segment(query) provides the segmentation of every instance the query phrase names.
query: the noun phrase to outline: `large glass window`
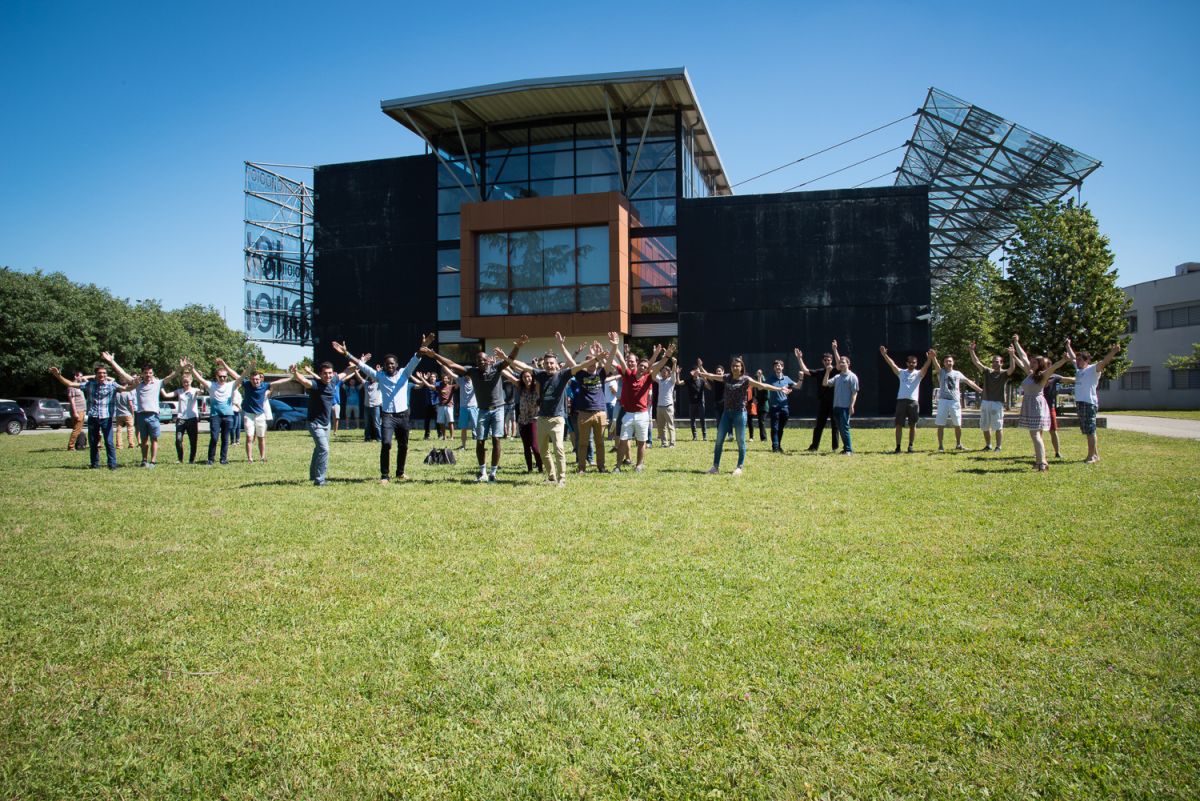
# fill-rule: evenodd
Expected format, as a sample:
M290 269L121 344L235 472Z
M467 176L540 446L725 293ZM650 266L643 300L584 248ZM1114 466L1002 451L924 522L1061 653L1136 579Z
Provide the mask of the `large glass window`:
M676 236L645 236L630 238L632 312L637 313L668 313L677 311L677 273Z
M1122 390L1151 390L1150 373L1149 367L1134 367L1129 369L1121 376L1120 385Z
M1170 372L1171 381L1170 386L1171 389L1188 389L1195 390L1200 389L1200 369L1194 368L1187 369L1175 369Z
M461 290L460 283L460 252L458 248L452 249L442 249L438 251L438 259L437 274L438 314L437 318L439 322L456 321L461 318L460 303Z
M609 306L609 265L608 228L603 226L576 228L488 233L478 234L478 313L482 316L539 314L607 310Z

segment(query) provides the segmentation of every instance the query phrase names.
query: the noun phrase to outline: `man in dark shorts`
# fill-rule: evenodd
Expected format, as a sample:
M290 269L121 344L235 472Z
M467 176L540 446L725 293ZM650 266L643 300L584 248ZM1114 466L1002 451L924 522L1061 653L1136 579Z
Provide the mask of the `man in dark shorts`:
M913 453L916 426L919 418L919 388L932 362L932 356L927 352L925 364L918 369L918 356L909 354L906 358L906 368L901 370L889 355L887 345L880 345L880 354L899 381L895 415L895 453L901 453L902 430L906 424L909 430L908 441L908 452Z
M434 359L455 375L469 377L472 382L480 408L475 434L477 459L479 468L477 482L495 482L501 454L501 440L505 435L504 419L506 398L504 390L505 382L503 362L496 363L483 349L476 354L477 365L466 367L458 364L427 347L422 347L420 354ZM512 351L507 356L508 360L515 359L520 348L529 338L523 334L514 344ZM492 443L491 467L489 472L486 465L486 443L489 438Z

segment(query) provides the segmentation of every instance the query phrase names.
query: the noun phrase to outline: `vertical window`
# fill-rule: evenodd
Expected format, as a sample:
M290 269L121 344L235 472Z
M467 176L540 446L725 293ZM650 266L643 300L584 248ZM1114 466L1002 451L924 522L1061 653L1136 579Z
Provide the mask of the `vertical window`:
M1171 381L1170 388L1173 389L1195 390L1200 389L1200 368L1190 368L1188 369L1175 369L1170 371Z
M633 313L668 313L677 311L677 284L676 236L647 237L631 237L630 244L632 307Z
M1121 377L1120 382L1120 386L1122 390L1151 390L1150 373L1150 368L1146 367L1133 367L1126 371Z
M437 290L438 294L437 311L437 318L439 322L456 321L461 318L460 305L460 251L456 248L439 250L437 268Z

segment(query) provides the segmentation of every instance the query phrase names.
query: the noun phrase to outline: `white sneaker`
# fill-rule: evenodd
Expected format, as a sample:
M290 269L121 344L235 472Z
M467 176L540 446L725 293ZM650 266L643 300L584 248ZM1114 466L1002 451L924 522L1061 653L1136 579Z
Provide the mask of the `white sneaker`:
M488 481L488 479L486 471L481 471L478 476L476 480L477 483L484 483Z
M741 467L736 467L732 474L735 476L737 476L741 475L743 471Z

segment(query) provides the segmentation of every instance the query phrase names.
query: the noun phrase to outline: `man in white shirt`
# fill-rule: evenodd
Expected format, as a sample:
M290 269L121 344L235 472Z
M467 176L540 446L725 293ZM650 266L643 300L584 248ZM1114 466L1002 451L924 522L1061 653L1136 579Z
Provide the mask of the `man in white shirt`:
M1099 461L1096 419L1098 409L1097 386L1104 370L1122 349L1120 343L1114 344L1104 358L1098 363L1092 364L1090 352L1082 350L1077 353L1072 349L1071 340L1066 339L1066 355L1075 363L1076 371L1074 393L1081 432L1085 435L1088 443L1088 455L1084 463L1094 464Z
M951 355L944 358L939 369L937 351L931 349L930 354L935 373L935 379L939 384L936 420L939 452L944 452L944 429L946 425L954 425L956 440L956 450L960 451L964 450L961 440L961 384L965 383L982 395L982 388L959 371L954 369L954 359Z
M176 375L175 369L161 379L156 378L153 367L145 363L141 369L141 375L134 387L136 410L136 428L141 447L142 455L141 468L154 468L156 465L160 432L160 399L162 385ZM121 368L116 362L112 354L106 352L101 355L126 383L134 383L135 379Z
M677 361L673 356L671 363L663 367L655 380L658 391L656 407L656 427L661 447L674 447L676 443L676 435L674 417L675 388L679 380L679 370Z
M906 368L902 369L889 357L887 345L880 345L880 352L883 358L899 381L895 414L895 453L900 453L903 428L908 424L908 453L914 453L915 431L919 417L919 388L933 361L932 352L927 352L924 365L917 369L918 359L916 355L906 356Z

